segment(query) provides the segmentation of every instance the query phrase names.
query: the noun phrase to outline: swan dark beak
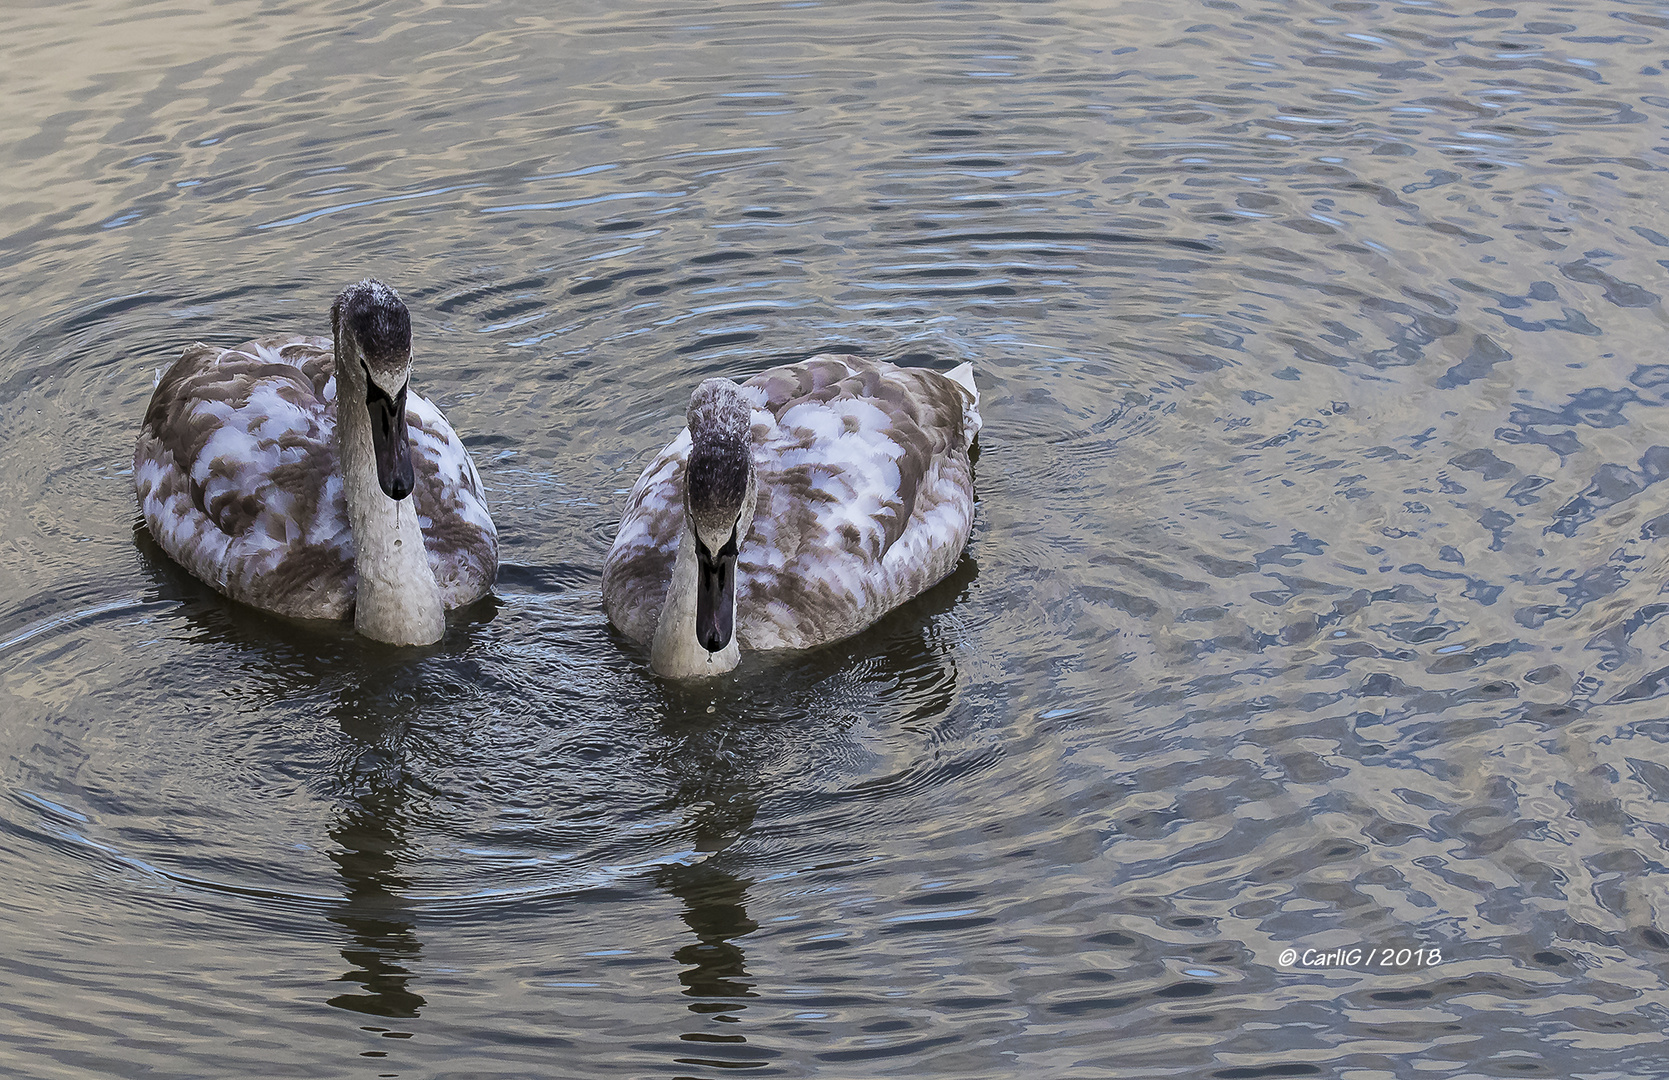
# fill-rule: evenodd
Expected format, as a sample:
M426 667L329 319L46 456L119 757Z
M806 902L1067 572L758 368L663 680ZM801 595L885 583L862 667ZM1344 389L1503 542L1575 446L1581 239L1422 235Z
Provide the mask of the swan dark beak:
M380 392L372 392L367 399L375 461L379 484L388 497L397 501L406 498L414 489L414 475L406 416L407 387L403 386L392 399Z
M697 542L696 636L702 647L711 653L719 652L729 645L734 632L735 576L738 548L736 532L733 528L731 539L717 554L710 553L704 544Z

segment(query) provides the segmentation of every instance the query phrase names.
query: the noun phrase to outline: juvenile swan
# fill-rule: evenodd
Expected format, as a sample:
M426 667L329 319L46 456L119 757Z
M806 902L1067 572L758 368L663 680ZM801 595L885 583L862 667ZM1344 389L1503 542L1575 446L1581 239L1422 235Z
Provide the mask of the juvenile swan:
M969 539L974 507L969 448L981 424L970 363L945 374L830 354L763 372L741 384L713 378L698 385L687 408L688 427L647 467L635 485L604 568L603 599L610 621L629 638L650 644L652 670L671 678L722 674L738 665L740 651L811 647L852 635L950 573Z
M410 314L394 289L369 278L343 289L331 309L334 342L316 337L269 337L224 350L196 342L162 375L145 414L134 457L135 485L144 519L156 541L172 559L228 597L286 617L353 620L358 634L403 646L436 642L444 634L444 611L485 595L497 570L497 540L476 469L458 437L435 406L409 389L411 342Z

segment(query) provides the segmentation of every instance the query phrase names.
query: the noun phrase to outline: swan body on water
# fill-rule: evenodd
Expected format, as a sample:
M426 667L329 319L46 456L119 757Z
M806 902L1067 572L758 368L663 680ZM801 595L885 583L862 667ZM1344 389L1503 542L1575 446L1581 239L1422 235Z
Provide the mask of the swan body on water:
M160 548L187 570L230 598L285 617L340 620L352 616L358 634L400 645L433 643L444 633L444 610L469 603L488 592L497 569L497 539L475 466L455 432L433 404L410 390L411 336L409 312L394 289L369 278L344 289L332 307L333 338L273 336L224 350L196 342L162 375L145 414L134 457L134 479L143 518Z
M650 463L634 486L603 572L603 600L610 621L626 636L650 645L652 669L664 676L683 679L718 674L736 667L741 650L801 649L848 637L948 575L968 542L975 507L969 450L981 424L971 363L944 374L833 354L765 371L741 383L711 378L695 388L687 412L688 427Z

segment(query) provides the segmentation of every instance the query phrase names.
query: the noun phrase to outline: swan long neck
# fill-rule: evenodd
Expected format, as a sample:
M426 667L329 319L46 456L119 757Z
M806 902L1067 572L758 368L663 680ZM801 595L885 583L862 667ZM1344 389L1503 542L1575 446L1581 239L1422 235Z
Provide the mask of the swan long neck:
M698 642L696 631L697 575L696 537L686 516L683 524L668 590L651 647L651 667L656 673L669 678L697 678L722 674L735 668L739 662L740 651L737 633L732 633L729 643L721 651L710 653ZM730 597L733 626L736 600L734 589Z
M354 379L348 372L359 360L345 353L339 340L337 346L337 427L344 499L354 542L357 581L354 622L356 631L367 637L395 645L422 645L439 641L445 629L444 606L429 563L413 495L397 501L385 495L379 483L363 378Z

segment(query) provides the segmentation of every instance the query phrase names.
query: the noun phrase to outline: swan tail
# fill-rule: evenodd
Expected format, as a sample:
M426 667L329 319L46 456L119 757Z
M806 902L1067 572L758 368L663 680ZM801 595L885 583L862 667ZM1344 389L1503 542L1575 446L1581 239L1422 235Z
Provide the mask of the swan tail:
M944 373L949 378L965 389L972 398L971 406L966 412L969 439L972 440L982 426L982 419L979 412L980 395L974 380L973 364L969 360Z
M979 401L979 393L973 377L973 364L969 360L944 373L949 378L956 382L967 390L973 398L973 404L977 408Z

